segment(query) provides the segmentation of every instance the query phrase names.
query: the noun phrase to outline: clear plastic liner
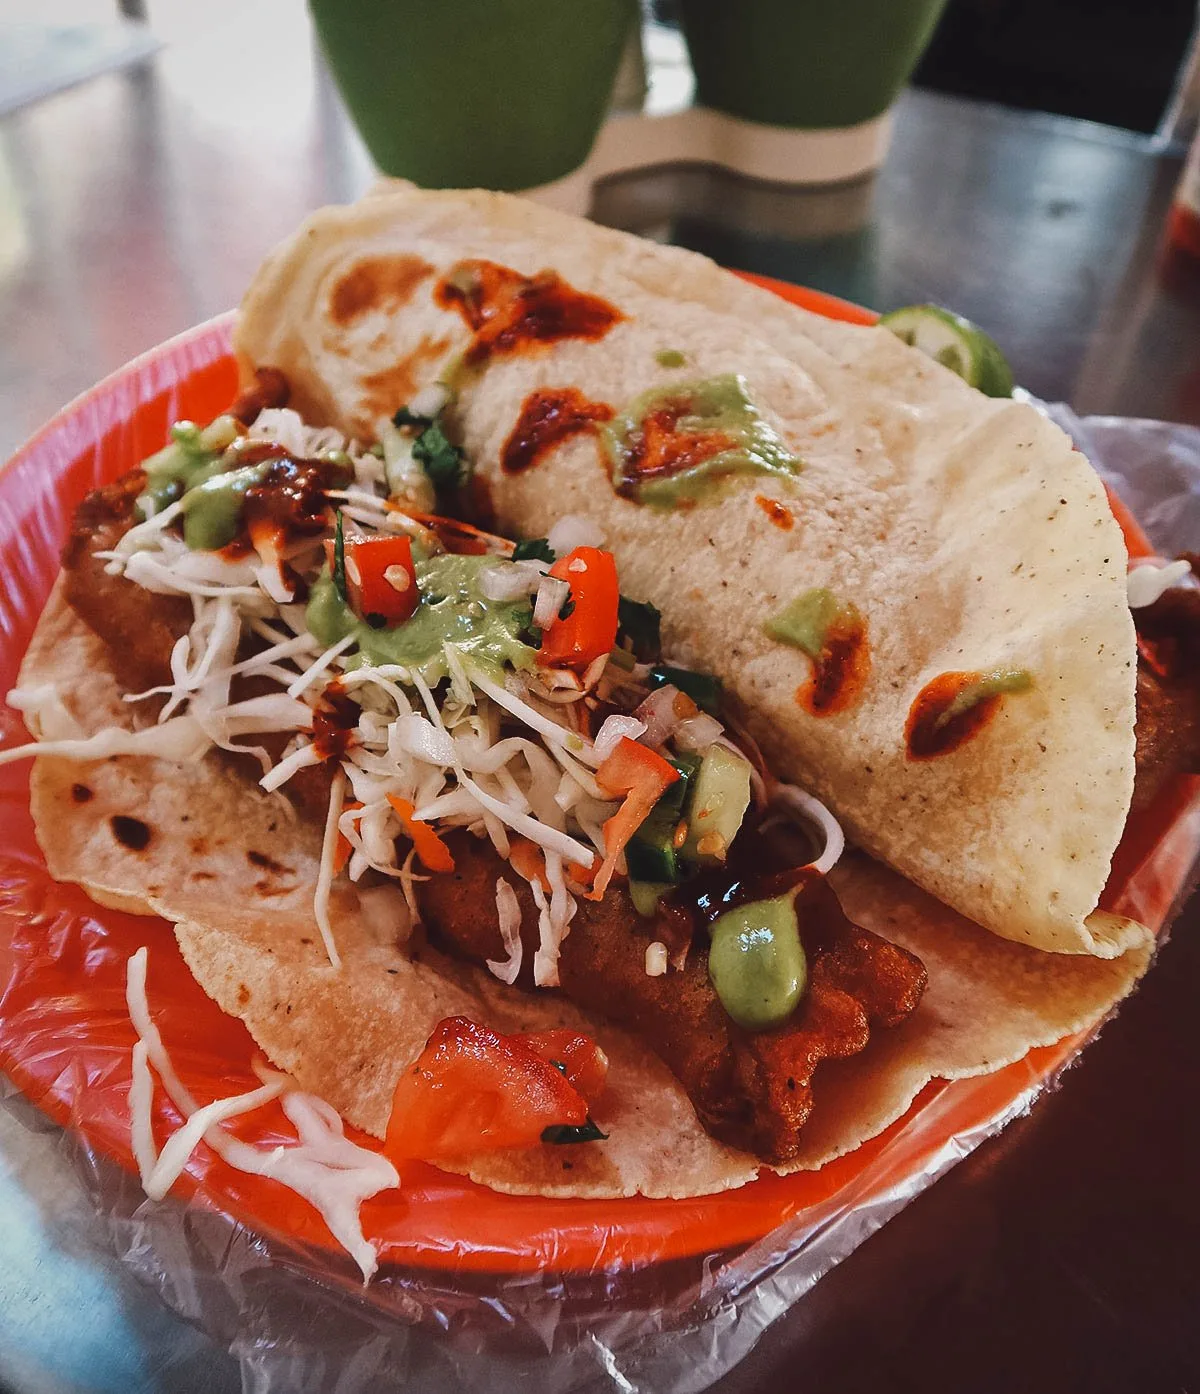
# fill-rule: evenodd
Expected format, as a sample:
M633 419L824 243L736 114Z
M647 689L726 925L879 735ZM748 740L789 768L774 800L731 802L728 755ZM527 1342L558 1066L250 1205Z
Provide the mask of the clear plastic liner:
M593 1256L581 1267L579 1233L559 1253L538 1227L538 1202L515 1197L505 1240L491 1249L466 1237L459 1249L429 1233L429 1262L384 1258L379 1276L364 1290L352 1263L322 1240L320 1226L248 1223L245 1195L225 1186L218 1169L192 1171L189 1198L148 1202L114 1132L97 1125L102 1099L118 1108L128 1082L128 1036L98 1039L88 985L128 951L124 938L147 930L47 884L23 805L27 772L9 769L0 784L6 850L0 864L0 1008L0 1059L40 1102L37 1108L11 1083L4 1087L4 1103L32 1128L53 1128L44 1113L65 1124L57 1138L90 1204L91 1240L118 1258L170 1306L233 1351L251 1394L352 1394L401 1386L423 1391L638 1390L682 1394L706 1388L745 1356L766 1327L919 1192L1030 1105L1076 1057L1081 1037L1038 1051L996 1075L927 1087L903 1120L821 1178L772 1179L708 1202L723 1231L744 1236L718 1253L670 1241L670 1207L632 1201L615 1210L577 1212L608 1217L584 1246ZM157 350L73 405L19 455L0 479L0 528L14 581L0 601L0 678L8 685L51 580L70 508L83 491L150 452L175 416L211 414L234 394L228 317ZM1200 431L1150 422L1074 418L1064 407L1051 407L1168 554L1194 544L1200 533ZM1200 805L1192 789L1180 795L1113 907L1165 927L1189 889L1200 837ZM52 970L69 971L77 996L64 1003L61 989L43 1016L27 985ZM544 1261L514 1263L523 1215ZM371 1212L376 1226L403 1214L404 1191L392 1212ZM762 1237L746 1239L767 1209L776 1218ZM0 719L6 742L21 729L13 712ZM101 1014L115 1021L120 1014L108 988ZM155 1007L155 961L151 956L150 997Z

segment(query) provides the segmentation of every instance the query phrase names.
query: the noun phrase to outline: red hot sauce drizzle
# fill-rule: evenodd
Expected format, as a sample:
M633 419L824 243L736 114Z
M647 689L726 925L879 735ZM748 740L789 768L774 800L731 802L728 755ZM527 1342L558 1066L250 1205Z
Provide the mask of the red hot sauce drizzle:
M956 671L938 675L922 688L912 703L905 727L906 755L909 760L927 760L951 753L984 729L994 717L1006 693L1023 691L1033 684L1029 674L1022 671L985 673Z
M536 389L524 401L520 415L501 452L501 469L508 474L520 473L534 465L552 448L574 435L594 429L595 425L611 420L615 412L609 405L589 401L576 387Z
M322 460L295 460L276 442L254 442L239 451L238 464L248 466L270 462L263 479L246 490L238 535L220 551L233 560L258 551L262 555L280 557L291 542L299 538L321 536L328 528L326 491L345 482L343 468ZM282 562L280 571L298 599L302 599L304 588L300 577Z
M760 494L756 496L756 503L774 525L785 531L790 531L794 526L794 516L788 508L778 501Z
M618 492L627 497L637 497L639 486L647 481L666 479L693 469L716 456L736 450L740 443L732 434L719 430L679 430L680 418L693 416L695 408L690 397L683 396L676 400L668 401L644 417L637 430L629 434L622 466L622 477L617 486ZM694 505L695 500L681 499L680 506Z
M441 308L458 311L475 336L462 357L466 366L477 366L489 357L515 354L566 339L600 340L625 317L615 306L596 296L576 290L549 269L530 277L505 266L481 258L461 261L434 287L434 300Z
M339 681L334 680L326 686L313 713L313 745L322 760L341 759L354 743L354 733L361 711Z
M814 716L822 717L847 709L857 700L870 672L870 655L866 623L856 608L850 607L828 627L819 655L812 660L813 670L809 680L796 688L795 701Z

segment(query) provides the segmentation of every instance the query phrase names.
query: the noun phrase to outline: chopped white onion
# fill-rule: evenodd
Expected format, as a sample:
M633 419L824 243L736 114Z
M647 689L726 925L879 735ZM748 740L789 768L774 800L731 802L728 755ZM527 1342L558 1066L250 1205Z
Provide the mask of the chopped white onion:
M611 715L605 719L594 740L593 747L596 758L602 762L614 753L622 738L628 738L635 741L647 730L645 723L633 716L619 715Z
M654 941L647 946L644 958L645 974L652 977L661 976L666 973L668 964L668 952L665 944L659 941Z
M680 694L673 685L667 684L652 691L636 709L634 715L645 724L645 743L655 748L662 747L679 724L680 719L675 710L675 698Z
M524 560L516 562L500 561L482 570L479 576L479 587L485 598L494 602L509 602L521 599L537 590L543 576L548 568L547 563L536 560Z
M696 752L703 751L713 744L723 733L724 728L721 723L709 714L701 712L680 722L676 727L673 735L674 743L682 750Z
M605 539L603 531L594 520L578 515L568 515L557 520L550 530L547 540L551 549L559 556L564 556L579 547L602 547Z
M548 575L541 578L537 589L533 612L533 624L541 630L547 629L558 616L570 593L570 585L565 581Z

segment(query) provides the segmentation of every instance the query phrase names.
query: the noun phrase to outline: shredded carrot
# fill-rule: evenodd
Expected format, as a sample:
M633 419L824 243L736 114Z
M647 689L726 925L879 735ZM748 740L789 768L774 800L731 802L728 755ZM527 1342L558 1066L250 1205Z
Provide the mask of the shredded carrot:
M397 796L388 794L388 801L400 820L405 835L409 837L422 864L431 872L446 872L455 870L455 863L447 845L428 823L414 819L414 804Z
M513 549L513 541L488 532L460 520L413 510L405 506L397 506L397 510L433 531L448 551L461 554L481 554L493 552L501 556L509 554Z
M537 881L545 892L549 893L551 889L546 870L544 853L538 845L526 838L512 838L510 845L509 861L515 871L525 880L531 883Z
M339 829L333 860L333 872L335 876L340 874L345 867L353 851L352 845L347 837ZM344 804L342 812L360 809L364 806L361 802L351 801Z
M615 871L622 851L666 789L680 778L679 772L666 760L648 747L623 736L613 752L596 771L597 782L606 793L626 796L620 808L604 825L605 856L596 876L593 890L587 894L591 900L600 900Z

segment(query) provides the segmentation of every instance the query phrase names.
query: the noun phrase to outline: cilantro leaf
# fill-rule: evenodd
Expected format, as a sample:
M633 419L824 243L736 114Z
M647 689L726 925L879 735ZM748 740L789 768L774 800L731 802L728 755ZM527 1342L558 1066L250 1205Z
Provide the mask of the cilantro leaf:
M435 420L424 429L413 444L413 458L421 464L439 494L452 492L464 483L469 472L463 451L449 440L439 420Z
M393 415L393 424L397 427L419 427L423 429L432 424L433 418L416 414L406 405L400 407Z
M619 633L631 640L635 656L642 662L654 662L661 654L661 616L659 610L651 604L633 601L620 595L618 607L618 623Z
M512 555L512 561L533 560L540 560L552 565L556 561L556 555L545 538L534 538L517 542Z

